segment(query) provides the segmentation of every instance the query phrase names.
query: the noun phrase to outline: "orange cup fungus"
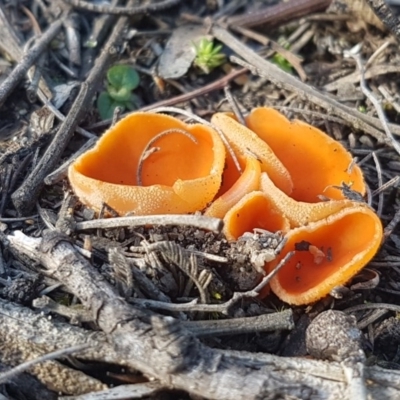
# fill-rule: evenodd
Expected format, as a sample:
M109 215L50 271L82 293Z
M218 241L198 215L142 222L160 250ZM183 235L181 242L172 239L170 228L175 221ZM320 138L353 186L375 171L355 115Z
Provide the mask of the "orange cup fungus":
M321 220L336 212L337 212L344 208L353 206L354 202L347 200L325 201L321 201L318 203L309 203L297 201L288 196L277 188L266 173L262 173L260 177L260 187L273 205L277 209L289 220L291 227L297 227Z
M261 169L259 161L252 157L247 157L245 169L232 186L212 203L205 211L205 215L208 216L218 218L223 218L227 212L247 194L259 189L260 183ZM225 178L225 171L223 177Z
M355 204L318 221L291 230L286 234L287 242L283 249L276 259L268 264L267 270L271 271L290 251L295 251L294 255L280 270L270 282L271 290L282 300L288 303L298 305L311 303L327 295L336 286L344 284L365 266L377 251L380 245L383 232L381 222L377 215L366 205Z
M361 169L354 164L351 156L342 145L321 131L301 121L290 121L273 109L262 107L253 110L246 119L246 126L241 125L230 113L216 113L211 122L222 131L234 152L243 172L237 170L232 156L226 149L216 130L201 124L186 124L175 118L161 114L139 112L131 114L119 122L102 136L95 147L82 155L70 166L68 175L73 189L82 202L99 211L105 202L121 215L131 212L138 215L144 214L188 213L206 209L205 215L224 219L224 235L230 240L236 240L246 232L259 228L273 232L282 231L288 240L275 260L266 264L266 272L271 271L289 252L294 251L294 256L280 270L270 282L271 289L281 300L298 305L313 302L327 295L334 287L345 283L369 262L380 246L383 233L380 219L367 205L347 199L340 187L345 184L364 196L365 186Z
M121 215L128 213L139 215L175 213L188 213L203 209L214 198L220 187L225 157L225 149L222 141L215 130L200 124L189 125L175 118L161 114L136 112L127 116L110 129L100 138L95 147L82 155L70 166L68 174L71 185L82 202L98 211L105 203Z
M252 156L258 159L261 163L261 170L268 173L275 185L287 194L291 194L293 187L293 183L290 175L287 169L275 154L268 144L252 131L238 122L233 118L227 114L223 113L216 113L211 117L211 122L222 130L236 154L243 156Z
M331 199L344 199L343 193L333 186L341 186L343 182L351 186L351 189L364 195L366 190L362 172L358 166L353 164L352 155L339 143L320 130L304 122L297 120L290 121L276 110L264 107L260 107L253 109L246 119L247 127L255 132L259 138L266 142L290 174L293 184L293 189L290 195L294 200L313 203L319 202L321 194Z
M224 234L228 240L234 240L241 236L246 232L251 232L254 228L258 228L266 230L270 232L285 232L289 231L290 225L288 220L263 192L259 191L254 191L247 194L227 212L224 218Z

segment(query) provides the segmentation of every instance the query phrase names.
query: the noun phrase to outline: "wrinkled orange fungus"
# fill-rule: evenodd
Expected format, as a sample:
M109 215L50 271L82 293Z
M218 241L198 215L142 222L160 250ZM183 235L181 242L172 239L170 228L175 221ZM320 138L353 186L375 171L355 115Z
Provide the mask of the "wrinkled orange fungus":
M289 220L291 227L296 227L300 226L323 219L332 214L344 208L353 206L354 202L347 200L334 200L315 203L309 203L297 201L288 196L277 188L266 173L262 173L260 180L260 188L270 200L271 203Z
M283 164L277 157L265 141L261 139L252 131L238 122L228 114L222 113L217 113L212 116L211 122L222 130L233 149L238 154L244 156L252 156L258 159L261 163L261 170L268 173L275 185L288 194L292 193L293 183L288 171Z
M287 218L274 205L265 194L259 191L253 191L245 196L227 212L224 218L224 234L228 240L236 240L246 232L250 232L257 228L263 229L272 232L287 232L290 226Z
M280 299L288 303L298 305L311 303L327 295L336 286L346 283L370 261L380 246L383 232L381 222L377 215L368 206L355 203L352 207L348 207L323 219L292 230L286 236L287 242L277 259L268 264L268 271L272 270L285 256L289 251L295 251L294 255L270 282L271 289Z
M343 193L333 186L341 186L343 182L347 185L351 185L351 189L364 195L366 190L362 172L358 166L353 164L353 159L350 153L339 143L320 130L299 120L290 121L282 114L272 108L261 107L253 109L246 119L247 127L255 132L261 140L265 141L290 174L293 184L293 191L289 194L294 200L314 203L319 202L322 195L332 199L344 199Z
M247 194L259 189L261 170L259 161L252 157L247 157L245 169L233 185L228 190L215 200L212 203L205 212L205 215L217 218L223 218L227 212ZM225 176L225 172L224 171L223 180Z
M298 305L311 303L327 295L334 287L345 283L370 261L379 248L383 236L382 225L377 215L367 205L347 199L337 187L350 186L351 190L365 194L365 185L361 171L343 146L318 129L300 121L290 121L273 109L262 107L253 110L246 119L247 126L243 126L230 113L215 113L211 121L219 130L200 124L188 124L167 115L141 112L132 113L108 130L99 140L95 147L82 155L69 167L68 176L73 189L82 202L98 211L105 203L121 215L132 213L139 215L149 214L188 213L205 210L205 215L224 219L224 235L229 240L236 240L245 233L258 228L273 232L283 232L287 241L277 258L265 265L266 272L272 271L288 253L294 251L294 255L271 280L270 288L282 301ZM234 157L227 151L219 135L220 129L223 133L236 156L242 172L236 167Z
M226 155L225 164L222 177L222 182L218 193L217 194L216 199L222 195L230 189L235 183L239 178L241 176L241 172L244 171L246 164L246 157L235 154L236 161L240 167L240 171L238 168L232 155L230 151L226 151Z
M214 197L220 188L225 159L225 147L215 130L200 124L190 125L168 115L137 112L127 116L106 132L99 140L95 147L82 155L70 166L68 174L72 187L82 202L99 211L104 202L121 215L131 212L137 215L175 213L188 213L203 209ZM142 182L141 186L138 182L138 173ZM153 139L154 143L147 148ZM139 167L142 163L141 172Z

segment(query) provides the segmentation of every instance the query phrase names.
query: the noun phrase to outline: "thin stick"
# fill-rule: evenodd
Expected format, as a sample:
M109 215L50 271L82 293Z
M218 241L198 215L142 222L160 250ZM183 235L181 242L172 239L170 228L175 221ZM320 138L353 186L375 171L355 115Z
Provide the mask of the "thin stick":
M372 151L372 157L374 161L376 169L378 181L378 187L379 187L383 186L382 171L380 163L378 158L374 151L373 153ZM379 217L383 216L382 215L383 203L383 195L384 195L383 191L380 191L378 197L378 204L376 212Z
M70 158L61 165L55 170L49 174L45 177L44 181L46 185L52 185L64 179L67 175L68 167L82 154L88 150L96 144L98 137L96 136L88 140L85 144L81 146L77 152L70 156Z
M218 233L222 231L223 224L222 220L216 218L212 218L199 215L176 215L172 214L170 215L160 215L138 216L123 217L102 219L93 220L89 221L77 222L75 227L76 231L92 229L101 229L127 227L135 227L147 225L167 225L190 226Z
M274 109L280 110L287 113L297 113L301 115L305 115L314 117L322 119L324 121L330 121L345 125L349 123L345 120L341 118L330 115L323 112L316 111L299 108L288 106L274 105Z
M392 146L399 155L400 153L400 145L394 137L390 129L389 128L387 120L384 112L379 101L368 88L366 83L364 74L365 70L362 63L360 55L349 52L348 54L355 60L360 71L361 76L360 77L360 85L361 89L364 94L370 101L373 105L381 122L383 128Z
M5 222L3 223L12 222L22 222L33 219L38 218L38 214L34 214L34 215L23 217L8 218L6 217L0 217L0 222Z
M385 240L391 235L393 231L399 223L400 221L400 207L396 212L389 224L385 227L384 232L384 238Z
M8 164L5 169L6 169L1 179L2 193L0 204L0 217L2 216L4 208L6 204L6 200L7 200L10 189L10 185L13 169L14 169L12 165Z
M112 126L114 126L119 120L121 116L122 112L122 107L118 106L114 109L111 125Z
M381 185L375 190L371 193L372 197L373 197L384 191L389 188L395 186L399 182L400 178L400 176L397 175L384 184Z
M66 118L48 99L45 93L39 87L36 94L42 102L55 116L59 121L63 122ZM75 129L75 131L85 137L90 139L93 138L97 138L97 136L78 126ZM31 83L33 78L33 77L29 70L27 76Z
M269 274L265 276L262 280L253 290L254 292L259 293L271 280L280 270L284 265L286 265L289 260L294 256L295 252L296 251L290 251L292 252L288 252L285 256L279 263Z
M196 144L198 144L197 138L191 134L187 131L177 128L171 128L160 133L150 140L144 149L140 157L138 162L138 166L136 176L136 182L138 186L143 186L141 177L142 175L143 164L146 159L152 154L161 148L151 148L154 143L161 138L173 133L177 133L181 134L185 136L189 139Z
M366 191L367 201L368 207L369 205L372 209L372 192L368 184L366 184Z
M386 49L389 45L393 43L393 39L385 41L377 50L374 51L374 52L369 58L365 65L364 69L367 70L373 63Z
M242 125L246 126L246 123L242 113L239 108L236 100L233 96L228 85L224 87L224 90L225 96L235 115L238 120Z
M253 317L248 317L228 319L191 321L183 321L180 323L197 337L204 337L251 333L258 332L268 332L280 330L290 330L294 328L293 316L293 312L290 308L281 312L277 312L269 314L265 314Z
M399 305L383 303L370 303L366 304L362 304L350 307L342 311L348 314L354 313L354 312L367 310L372 309L384 309L396 312L400 312L400 307Z
M242 170L239 163L237 158L225 135L221 129L212 124L208 121L204 119L185 110L174 107L158 107L150 110L153 112L168 112L181 114L200 123L210 127L216 131L219 135L225 146L231 155L235 165L238 171L242 174Z
M61 30L64 21L63 17L53 23L36 42L34 46L26 53L22 59L4 81L0 84L0 107L3 105L8 96L13 90L23 79L33 64L39 57L41 55L48 45Z
M124 7L101 5L94 4L83 0L62 0L66 3L76 8L91 12L115 15L121 15L130 16L142 13L159 11L169 7L171 7L179 3L181 0L164 0L157 3L152 2L146 5L135 7Z
M295 0L297 1L286 2L282 2L273 6L264 7L252 13L247 13L231 17L227 21L229 25L236 26L252 27L253 26L266 25L270 26L283 23L283 22L292 20L327 8L331 2L331 0Z

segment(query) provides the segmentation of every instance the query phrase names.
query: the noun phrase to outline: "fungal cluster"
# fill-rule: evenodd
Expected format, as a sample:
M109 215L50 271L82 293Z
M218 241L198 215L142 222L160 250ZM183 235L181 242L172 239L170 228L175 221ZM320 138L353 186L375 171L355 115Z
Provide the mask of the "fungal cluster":
M128 115L103 135L94 148L81 155L69 168L69 179L73 189L83 203L99 211L104 203L121 215L132 213L136 215L177 213L184 214L203 210L206 215L223 219L225 236L232 241L257 228L285 234L287 242L278 256L265 264L266 272L271 271L291 250L296 253L271 281L270 288L282 301L297 305L311 303L327 295L334 287L345 283L368 263L380 246L383 234L381 221L372 209L362 201L345 198L349 188L362 199L366 190L362 172L342 145L318 129L300 121L290 121L274 109L262 107L253 110L242 125L229 113L215 113L211 121L214 128L207 124L186 124L180 120L164 114L139 112Z

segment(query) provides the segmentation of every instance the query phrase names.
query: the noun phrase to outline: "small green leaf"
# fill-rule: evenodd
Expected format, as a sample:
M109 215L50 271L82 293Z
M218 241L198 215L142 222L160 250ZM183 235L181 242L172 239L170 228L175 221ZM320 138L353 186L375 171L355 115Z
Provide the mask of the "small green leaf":
M87 40L84 44L83 47L88 48L93 48L97 47L98 43L97 41L93 39L91 39Z
M122 102L129 100L131 95L131 90L126 88L127 87L122 87L119 89L111 85L108 85L107 88L108 93L111 97L113 99L117 101Z
M206 44L204 48L204 52L207 53L211 53L212 55L213 47L213 42L211 41L207 43Z
M218 54L222 49L222 45L218 45L214 47L211 52L212 55L218 55Z
M358 111L362 113L366 113L367 111L366 107L364 106L366 105L359 105L358 107Z
M138 96L133 93L132 93L130 98L129 101L125 102L125 105L128 110L132 111L138 109L140 104L140 100Z
M112 118L116 107L121 107L123 112L125 109L125 104L121 102L115 101L107 92L103 92L98 96L97 103L97 107L100 115L103 120L110 119Z
M293 73L293 68L289 61L281 55L278 53L276 53L272 58L272 62L286 72L291 73Z
M138 74L135 69L128 65L117 65L110 68L107 73L107 78L110 84L117 90L124 88L129 91L133 90L138 86L140 78Z

